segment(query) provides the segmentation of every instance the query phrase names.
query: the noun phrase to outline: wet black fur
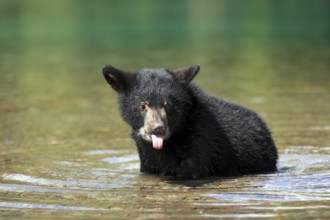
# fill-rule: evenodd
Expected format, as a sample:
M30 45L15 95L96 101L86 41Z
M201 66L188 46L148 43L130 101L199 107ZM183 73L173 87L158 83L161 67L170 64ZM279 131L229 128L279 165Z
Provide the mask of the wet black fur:
M119 93L119 103L121 116L132 128L132 137L136 144L140 158L141 172L152 174L160 174L172 176L181 179L196 179L209 176L233 176L271 172L276 171L277 151L269 131L262 119L254 112L243 107L209 95L195 85L190 82L194 75L184 81L184 77L166 69L143 69L134 73L124 72L107 65L102 71L109 84ZM141 101L148 101L154 107L162 107L162 102L167 101L169 105L166 110L171 135L169 139L164 141L164 146L162 150L153 149L152 144L144 140L139 136L138 131L143 125L144 119L139 107Z

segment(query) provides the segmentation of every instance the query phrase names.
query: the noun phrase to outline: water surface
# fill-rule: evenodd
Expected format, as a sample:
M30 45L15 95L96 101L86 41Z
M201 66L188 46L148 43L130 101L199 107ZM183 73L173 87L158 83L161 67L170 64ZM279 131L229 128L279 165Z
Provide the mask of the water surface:
M295 1L252 1L238 4L231 1L159 1L134 3L127 1L64 1L48 2L39 0L29 1L1 0L0 5L0 168L0 216L5 218L80 219L128 219L273 218L330 217L330 48L329 1L318 1L312 4L301 0L298 7ZM162 177L145 175L139 173L139 162L133 142L129 139L129 129L120 118L117 110L116 95L107 85L99 70L105 64L111 64L123 69L133 70L145 67L165 67L174 68L188 66L195 63L201 64L201 71L194 81L208 92L254 109L265 119L271 129L280 154L279 173L231 178L212 178L196 181L172 181Z

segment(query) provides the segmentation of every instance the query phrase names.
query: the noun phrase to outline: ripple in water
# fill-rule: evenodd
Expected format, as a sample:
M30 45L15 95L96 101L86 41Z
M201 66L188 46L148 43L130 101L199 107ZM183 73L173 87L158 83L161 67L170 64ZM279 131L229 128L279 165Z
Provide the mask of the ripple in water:
M105 209L97 208L82 207L76 206L65 206L57 205L39 204L30 203L12 202L0 202L0 207L12 208L27 209L44 209L63 210L75 210L88 211L103 210Z
M121 188L130 186L134 183L134 179L138 172L139 163L138 162L138 156L134 153L125 155L101 159L102 165L98 164L96 160L94 164L82 164L74 162L64 161L55 161L57 173L53 170L51 171L50 176L57 177L57 179L36 177L24 174L3 174L1 179L8 181L13 181L32 184L34 185L56 187L76 188L89 189L104 189ZM92 156L113 153L118 154L118 151L98 150L88 151L86 154ZM11 187L7 187L7 190L10 189L14 191L18 189L18 185ZM111 165L104 167L104 163ZM59 176L62 179L58 179ZM44 189L40 189L41 192Z
M257 175L255 177L242 177L249 179L252 183L243 190L238 192L232 193L233 192L207 194L206 196L221 201L229 201L232 203L244 204L248 203L253 204L260 202L288 202L311 201L330 201L330 155L312 154L307 155L293 154L285 154L280 156L279 164L281 165L280 172L278 173L266 175ZM208 204L199 204L203 206ZM217 205L216 203L212 205Z

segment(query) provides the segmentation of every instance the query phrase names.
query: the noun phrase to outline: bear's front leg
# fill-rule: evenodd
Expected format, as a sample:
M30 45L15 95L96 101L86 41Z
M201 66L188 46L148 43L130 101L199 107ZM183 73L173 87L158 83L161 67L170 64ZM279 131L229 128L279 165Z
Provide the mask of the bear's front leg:
M148 174L155 174L160 173L157 170L146 163L146 162L147 161L142 158L140 158L140 172Z
M176 179L187 179L185 180L191 179L195 179L193 180L199 179L205 177L209 175L209 171L203 166L198 162L193 160L194 159L183 159L178 165L175 170L175 175Z

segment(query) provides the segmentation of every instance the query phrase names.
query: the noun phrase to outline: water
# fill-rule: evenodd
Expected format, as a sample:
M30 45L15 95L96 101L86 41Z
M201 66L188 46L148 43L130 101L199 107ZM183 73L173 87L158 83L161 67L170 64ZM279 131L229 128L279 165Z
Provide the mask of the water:
M330 218L330 63L330 45L329 2L320 0L311 4L306 1L287 1L252 1L238 4L231 1L158 1L137 3L126 1L63 1L49 2L38 0L30 1L0 0L0 216L5 219L9 218L22 219L30 218L55 219L133 219L292 218ZM265 119L272 131L280 154L279 173L231 178L212 178L195 181L172 181L162 177L139 174L139 162L133 142L129 138L129 129L120 118L117 110L116 95L107 85L100 72L101 67L107 63L123 69L132 70L144 67L182 67L197 63L201 65L201 72L194 81L208 92L252 108Z

